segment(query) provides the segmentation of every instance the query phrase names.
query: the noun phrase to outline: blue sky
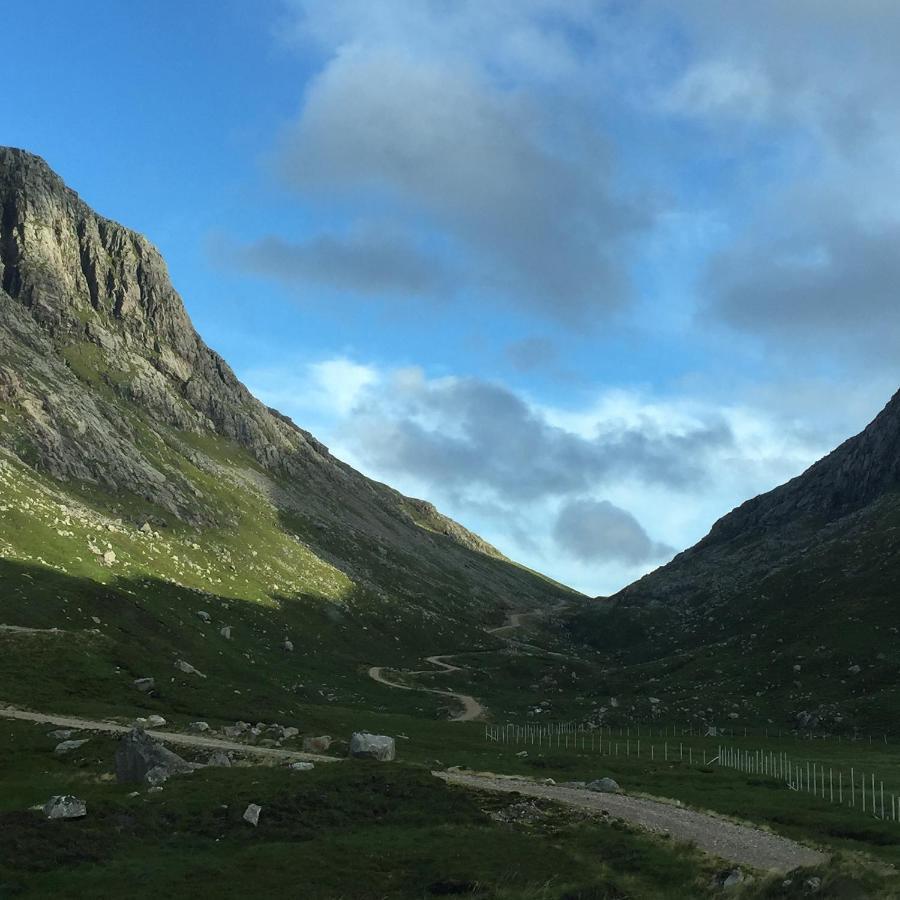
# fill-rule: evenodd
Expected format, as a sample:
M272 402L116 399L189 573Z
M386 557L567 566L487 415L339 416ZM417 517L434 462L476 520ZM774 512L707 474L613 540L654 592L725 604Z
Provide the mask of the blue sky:
M0 142L38 152L98 211L146 234L161 250L198 330L262 400L285 411L362 471L437 504L512 556L592 594L612 592L697 540L733 505L792 476L868 421L896 390L900 272L898 196L900 7L885 0L800 0L727 5L713 0L481 0L302 0L139 2L35 0L6 13L0 70L7 93Z

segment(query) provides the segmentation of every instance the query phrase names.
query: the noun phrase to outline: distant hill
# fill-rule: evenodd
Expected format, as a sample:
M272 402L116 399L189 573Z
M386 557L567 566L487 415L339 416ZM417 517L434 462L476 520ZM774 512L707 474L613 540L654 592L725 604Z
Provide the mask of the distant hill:
M789 483L748 501L718 521L705 538L667 564L576 618L573 628L585 639L613 655L620 667L658 679L649 690L691 716L720 717L831 729L881 726L892 730L900 680L900 399L898 393L862 433L850 439Z

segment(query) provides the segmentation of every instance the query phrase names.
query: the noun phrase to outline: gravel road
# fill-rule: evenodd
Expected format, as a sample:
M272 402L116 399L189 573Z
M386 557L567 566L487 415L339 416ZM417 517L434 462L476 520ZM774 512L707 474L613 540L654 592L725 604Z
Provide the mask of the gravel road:
M278 748L260 747L233 741L200 735L186 734L155 730L146 730L147 734L163 743L217 750L231 750L289 761L301 760L316 762L338 762L339 758ZM38 713L11 707L0 707L0 718L9 718L79 730L104 732L115 734L123 734L129 732L132 726L112 722Z
M704 851L735 864L763 871L787 872L800 866L818 865L828 860L825 855L786 838L749 826L739 824L713 814L692 810L669 803L617 794L595 793L583 789L541 784L526 780L493 775L479 775L454 771L444 771L433 773L447 782L479 790L519 794L551 800L573 807L594 812L606 811L611 815L641 826L653 832L669 834L679 842L691 842Z

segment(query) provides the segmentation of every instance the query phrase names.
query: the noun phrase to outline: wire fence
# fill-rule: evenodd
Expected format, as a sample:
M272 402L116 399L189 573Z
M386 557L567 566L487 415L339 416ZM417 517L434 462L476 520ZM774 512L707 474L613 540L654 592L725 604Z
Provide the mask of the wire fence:
M540 751L567 750L589 752L602 756L640 760L684 763L706 767L719 766L783 783L789 790L851 808L884 821L900 822L900 795L885 788L884 780L874 772L828 765L816 760L798 759L784 751L757 748L753 749L720 743L711 743L698 748L682 740L669 740L669 734L679 738L672 728L591 728L580 722L557 723L485 725L484 740L489 743L514 748L521 754L531 748ZM680 736L705 737L710 735L694 734ZM654 742L653 737L662 738L662 742Z

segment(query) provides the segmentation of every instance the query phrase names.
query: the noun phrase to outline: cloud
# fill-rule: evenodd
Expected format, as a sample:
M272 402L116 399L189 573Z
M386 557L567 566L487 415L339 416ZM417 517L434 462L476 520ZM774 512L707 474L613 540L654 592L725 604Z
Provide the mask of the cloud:
M388 474L410 476L467 494L488 493L502 503L529 502L542 498L574 496L614 479L627 479L685 489L702 480L705 454L728 447L732 441L730 429L722 419L678 425L669 430L649 418L630 423L612 421L602 424L588 438L550 423L542 412L505 387L472 378L446 378L429 381L415 370L398 373L366 398L346 425L343 438L368 468Z
M464 59L446 59L378 43L342 45L308 87L300 116L284 135L277 160L280 177L303 197L375 207L454 251L458 273L469 286L570 324L592 322L625 308L631 296L626 257L630 239L651 225L653 213L624 198L613 182L610 145L582 119L562 115L563 104L547 105L538 96L492 80L483 67ZM408 267L399 254L384 261L384 269Z
M895 359L900 345L900 224L868 228L841 217L813 222L788 239L769 239L759 236L725 250L714 259L705 281L710 312L734 327L770 338L794 349L827 340L831 349L840 348L869 357L874 353Z
M556 345L548 339L540 337L531 337L512 342L506 348L505 352L509 361L516 370L527 372L543 368L556 362L559 354Z
M675 554L674 548L651 540L642 526L632 514L605 500L578 499L570 502L563 506L556 520L553 530L554 541L560 549L581 562L598 564L616 562L634 566L660 561Z
M317 286L367 296L413 297L445 295L449 289L441 261L423 250L417 242L392 228L369 226L354 229L347 234L318 234L304 241L293 242L271 235L246 245L221 244L214 249L217 258L241 270L274 278L298 288Z

